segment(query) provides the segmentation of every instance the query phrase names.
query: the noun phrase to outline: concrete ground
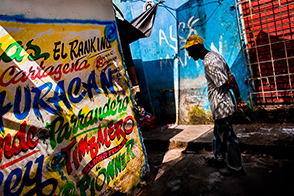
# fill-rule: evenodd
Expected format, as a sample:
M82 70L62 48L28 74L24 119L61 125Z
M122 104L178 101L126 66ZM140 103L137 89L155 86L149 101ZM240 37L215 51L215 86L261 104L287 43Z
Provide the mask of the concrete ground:
M175 126L171 128L162 127L149 131L142 132L150 166L150 172L145 185L139 195L142 196L160 196L167 195L171 196L192 195L210 196L223 195L228 196L267 195L271 196L278 195L294 195L293 183L294 167L294 124L243 124L238 125L234 125L234 129L239 139L242 156L243 164L246 171L246 175L238 177L231 176L225 177L218 172L219 168L211 166L206 163L204 158L208 156L212 156L211 147L212 131L213 125L203 125Z

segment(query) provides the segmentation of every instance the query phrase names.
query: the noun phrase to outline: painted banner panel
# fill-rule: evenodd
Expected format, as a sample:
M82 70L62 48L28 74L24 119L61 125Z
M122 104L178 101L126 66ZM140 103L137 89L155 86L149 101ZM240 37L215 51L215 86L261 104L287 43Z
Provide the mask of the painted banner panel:
M0 190L2 195L108 195L116 191L130 193L141 180L143 175L148 169L145 151L135 118L131 93L121 54L120 46L115 21L102 22L81 20L27 19L20 17L0 16L0 23L0 130Z

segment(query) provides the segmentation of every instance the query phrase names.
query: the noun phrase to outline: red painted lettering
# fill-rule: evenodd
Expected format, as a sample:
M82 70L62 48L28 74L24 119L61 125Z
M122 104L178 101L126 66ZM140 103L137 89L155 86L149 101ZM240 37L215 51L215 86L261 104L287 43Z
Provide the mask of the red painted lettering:
M32 80L46 78L44 77L51 76L57 81L61 80L62 76L68 74L72 72L75 72L82 71L91 66L89 65L87 60L82 61L81 64L78 59L77 61L72 63L72 67L70 69L69 63L61 64L56 65L58 66L50 65L49 67L45 68L44 63L44 61L41 62L40 66L36 66L35 62L26 70L19 70L18 71L17 66L12 66L7 68L0 76L0 85L4 87L6 87L12 84L16 84L21 82L23 83L27 81L28 79Z
M119 121L115 123L115 129L118 141L120 139L120 135L121 136L124 138L126 135L124 131L122 129L123 120L122 119L120 120Z
M71 160L71 150L73 146L74 146L76 142L76 138L66 147L61 149L61 152L66 155L66 161L67 171L69 175L72 171Z
M37 130L35 126L31 126L28 131L26 137L26 131L27 125L25 120L21 125L20 127L20 131L18 131L13 138L9 132L4 138L0 138L0 148L1 146L0 153L0 162L1 162L3 154L3 150L4 150L4 154L6 158L10 158L14 155L15 155L19 154L22 150L22 152L26 152L28 149L32 149L35 148L38 143L39 139L37 138L34 142L33 139L37 135Z
M99 149L98 146L96 139L96 138L94 135L89 141L90 148L90 152L92 159L97 155Z
M87 135L83 138L85 139L81 139L79 142L79 146L78 144L79 148L79 160L81 161L84 156L86 153L87 152L88 154L89 150L88 144L87 141L88 143L87 139Z
M124 129L126 134L130 134L133 130L134 126L134 121L132 117L133 116L129 116L125 118L124 123ZM127 129L128 126L129 129Z

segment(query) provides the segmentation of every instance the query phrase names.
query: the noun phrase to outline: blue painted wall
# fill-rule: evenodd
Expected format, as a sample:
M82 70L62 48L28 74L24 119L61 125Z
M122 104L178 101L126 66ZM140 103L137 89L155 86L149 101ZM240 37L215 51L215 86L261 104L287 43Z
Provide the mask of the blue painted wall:
M244 61L242 56L234 4L234 0L212 1L214 0L168 0L163 4L159 5L153 29L150 37L138 40L130 45L140 87L146 110L154 114L157 119L158 123L173 123L177 121L182 124L188 124L188 113L196 104L209 113L209 104L207 99L206 86L206 82L201 60L195 62L192 58L190 59L186 51L179 50L185 43L186 39L191 35L196 34L200 35L205 41L206 48L217 52L223 55L236 78L241 92L242 99L248 103L248 87L245 82L246 76ZM131 0L122 0L121 2L124 15L126 20L130 21L142 13L145 1ZM153 1L155 4L159 1Z

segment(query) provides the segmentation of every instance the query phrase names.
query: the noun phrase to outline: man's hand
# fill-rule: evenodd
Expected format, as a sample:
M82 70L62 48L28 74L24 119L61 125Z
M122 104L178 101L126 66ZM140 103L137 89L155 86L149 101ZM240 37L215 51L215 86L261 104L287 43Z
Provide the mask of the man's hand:
M240 94L238 86L234 76L232 75L230 75L228 80L227 83L228 87L229 85L229 89L232 89L236 99L237 103L237 109L239 112L243 112L243 108L247 107L247 104L243 102L240 96Z

